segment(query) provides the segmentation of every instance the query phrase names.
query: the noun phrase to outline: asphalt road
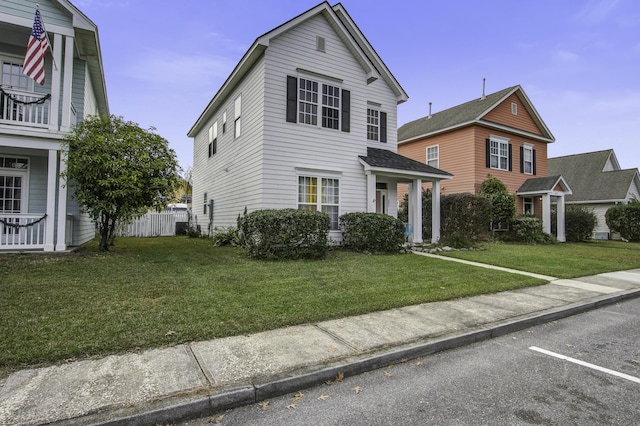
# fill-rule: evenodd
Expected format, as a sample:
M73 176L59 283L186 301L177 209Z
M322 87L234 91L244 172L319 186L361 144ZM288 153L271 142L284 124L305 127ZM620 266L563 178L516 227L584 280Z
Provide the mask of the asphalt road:
M231 425L544 425L634 425L640 424L640 298L586 313L466 347L406 362L259 403L181 424L187 426L212 424Z

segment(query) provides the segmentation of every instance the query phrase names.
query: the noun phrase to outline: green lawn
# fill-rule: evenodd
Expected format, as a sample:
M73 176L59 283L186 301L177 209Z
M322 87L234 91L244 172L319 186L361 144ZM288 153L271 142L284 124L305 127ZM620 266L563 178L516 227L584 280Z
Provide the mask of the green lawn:
M546 245L527 245L488 243L481 245L482 250L449 252L444 255L458 258L552 276L559 278L572 278L614 271L640 268L640 243L627 243L619 241L588 241L590 242Z
M72 254L0 254L0 376L24 366L49 364L68 360L248 333L421 303L518 288L543 283L536 279L412 255L366 255L339 250L331 251L325 260L268 262L248 260L238 248L214 247L209 240L170 237L147 239L119 238L111 253L97 253L95 242ZM555 264L571 253L572 269L582 275L609 270L640 267L640 246L619 244L575 246L581 250L576 252L572 245L545 246L487 245L484 251L456 252L456 256L476 256L475 260L492 261L497 258L506 266L532 270L538 262L549 262L536 272L559 276Z

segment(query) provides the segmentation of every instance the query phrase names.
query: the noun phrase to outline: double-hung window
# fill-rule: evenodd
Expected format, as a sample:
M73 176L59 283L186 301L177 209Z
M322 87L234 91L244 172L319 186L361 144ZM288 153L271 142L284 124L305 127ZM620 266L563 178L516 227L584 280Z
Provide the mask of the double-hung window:
M241 135L241 107L242 103L241 100L241 96L238 96L235 101L234 112L234 138L239 138Z
M328 214L330 218L330 230L338 230L339 204L339 179L316 176L298 176L298 209L314 211L321 211Z
M322 81L307 77L299 77L287 76L287 83L286 122L300 123L348 132L350 131L350 92L329 81L334 80L339 83L341 80L326 77L327 81Z
M380 113L377 109L367 108L367 139L377 141L379 140L379 135L380 119L379 115Z
M533 174L533 147L529 145L524 145L522 152L523 160L523 173L528 174Z
M217 144L218 130L217 121L213 123L213 124L209 129L209 140L208 151L209 157L211 157L217 153Z
M507 139L499 138L492 136L489 141L490 151L490 168L494 169L505 170L509 170L509 144Z
M431 146L427 147L426 156L426 164L433 167L438 168L439 168L439 145L433 145L435 146Z

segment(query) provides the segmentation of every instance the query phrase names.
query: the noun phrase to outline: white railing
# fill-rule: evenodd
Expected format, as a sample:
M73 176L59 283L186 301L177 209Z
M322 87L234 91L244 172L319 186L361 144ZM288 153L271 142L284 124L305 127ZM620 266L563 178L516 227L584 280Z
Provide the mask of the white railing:
M0 123L9 124L15 124L33 127L48 127L50 108L50 100L48 96L43 94L13 89L2 88L0 92Z
M42 214L10 214L0 213L0 250L44 249L45 243L46 219L46 215Z
M156 213L150 212L136 219L132 223L118 225L116 232L116 236L125 237L146 237L169 236L175 235L176 221L175 215L172 213Z

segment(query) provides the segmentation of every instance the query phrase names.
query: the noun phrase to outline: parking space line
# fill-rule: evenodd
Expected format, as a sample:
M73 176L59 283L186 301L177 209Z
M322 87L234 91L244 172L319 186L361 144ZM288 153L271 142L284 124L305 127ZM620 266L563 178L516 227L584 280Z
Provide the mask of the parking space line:
M533 346L528 348L530 349L559 359L560 359L580 365L586 367L609 374L618 377L640 384L640 378L639 378L602 367L559 354L557 353Z

